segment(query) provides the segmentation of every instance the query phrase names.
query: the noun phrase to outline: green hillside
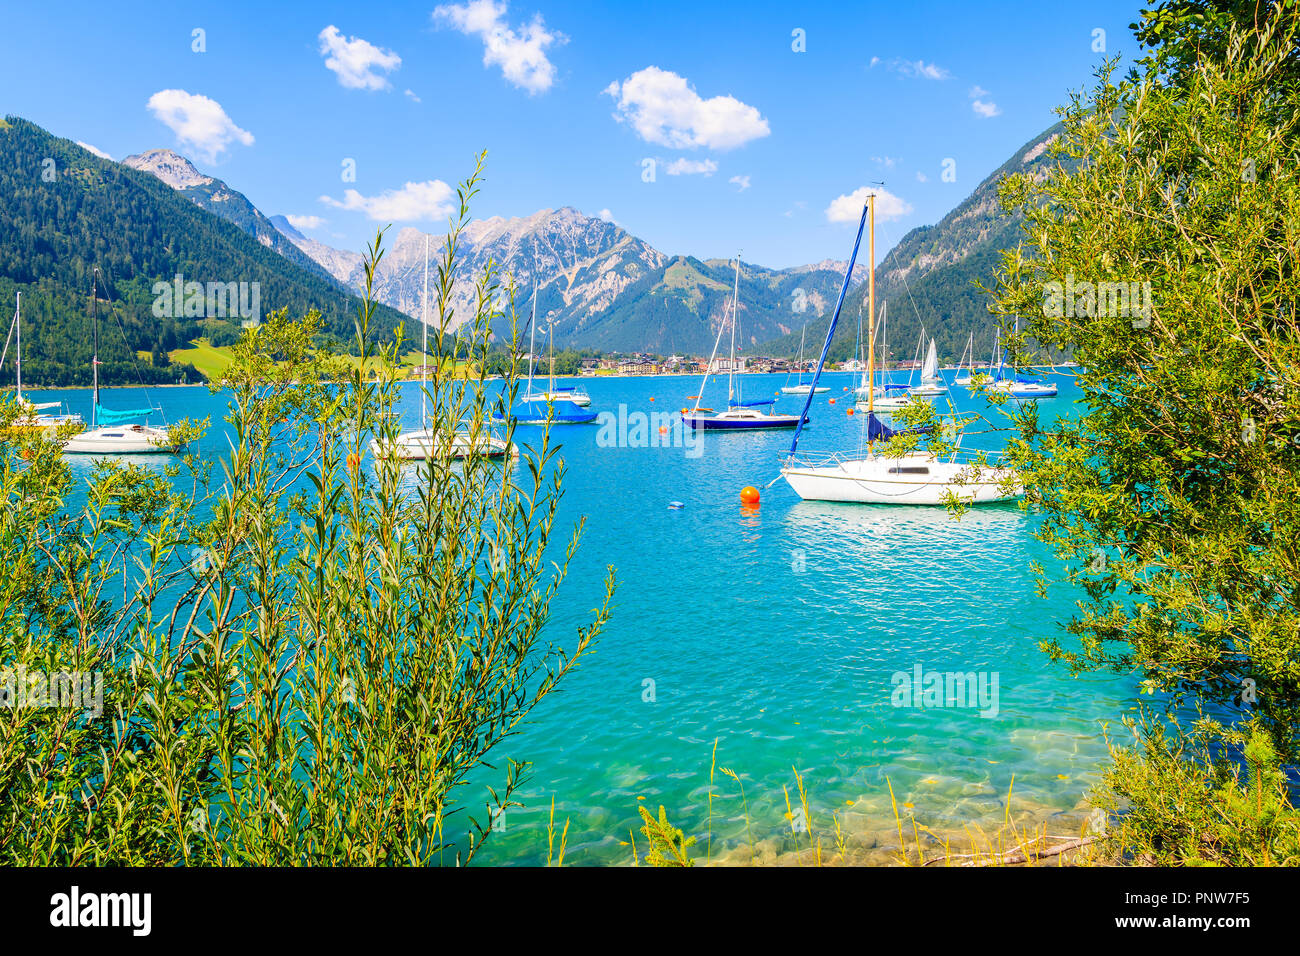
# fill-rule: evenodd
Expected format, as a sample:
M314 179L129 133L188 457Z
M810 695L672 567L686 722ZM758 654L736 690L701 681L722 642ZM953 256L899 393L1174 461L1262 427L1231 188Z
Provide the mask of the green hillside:
M203 336L216 346L232 343L240 333L241 316L155 315L154 284L172 281L177 274L201 283L242 283L258 289L261 315L286 305L295 316L315 307L321 309L326 329L344 342L351 341L358 300L327 278L288 261L233 224L207 212L153 176L95 156L70 141L52 135L29 121L10 116L0 132L0 315L11 316L16 291L23 291L23 379L33 385L68 385L89 383L91 350L90 275L93 267L101 269L101 379L110 383L164 382L195 378L194 369L168 364L167 353ZM403 316L384 306L374 317L378 333L387 336ZM134 352L151 352L154 361L135 366ZM13 381L11 360L0 372L0 385Z

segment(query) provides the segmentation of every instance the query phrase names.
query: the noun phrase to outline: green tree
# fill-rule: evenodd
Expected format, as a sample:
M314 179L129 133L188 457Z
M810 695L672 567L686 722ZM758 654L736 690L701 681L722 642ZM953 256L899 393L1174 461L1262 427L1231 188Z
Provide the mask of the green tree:
M1295 753L1300 687L1300 360L1295 254L1300 237L1300 182L1293 145L1300 105L1289 91L1285 110L1276 100L1295 43L1294 24L1281 17L1254 34L1233 29L1220 60L1204 60L1179 84L1162 83L1154 68L1116 84L1105 69L1099 86L1064 109L1065 133L1053 148L1061 162L1047 178L1015 177L1004 187L1005 200L1025 213L1024 244L1005 255L994 307L1002 316L1022 315L1021 335L1073 353L1081 365L1082 415L1042 429L1031 412L1021 417L1024 438L1013 447L1032 505L1044 512L1040 535L1070 562L1087 595L1070 627L1078 642L1048 641L1047 651L1077 669L1104 667L1139 674L1146 689L1248 716L1274 735L1283 754ZM1150 310L1143 309L1143 282L1150 285ZM1121 282L1131 294L1126 307L1116 290Z
M16 409L0 404L0 561L0 662L34 676L70 672L102 675L102 717L78 707L0 707L0 862L21 865L419 865L443 860L467 862L491 835L493 816L511 805L529 764L504 750L527 717L589 653L606 620L614 586L611 568L602 603L571 641L554 645L542 632L582 527L565 540L553 534L564 474L548 435L513 468L475 454L457 459L457 423L465 419L470 449L484 448L490 399L481 379L456 379L443 344L467 343L473 356L485 351L498 280L492 271L477 277L477 311L455 336L448 333L455 253L480 176L465 183L438 276L439 330L428 397L436 438L431 456L416 467L368 454L372 437L388 447L397 432L400 340L379 353L379 379L311 347L323 319L315 311L294 323L282 309L242 337L223 385L231 391L230 446L211 485L202 462L189 456L166 475L123 463L99 465L82 509L62 505L72 479L55 440L15 426ZM466 813L464 784L471 773L487 771L489 754L500 769L480 814ZM370 358L374 301L368 290L357 323L357 351ZM377 238L366 260L367 290L382 254ZM0 672L0 693L14 683Z

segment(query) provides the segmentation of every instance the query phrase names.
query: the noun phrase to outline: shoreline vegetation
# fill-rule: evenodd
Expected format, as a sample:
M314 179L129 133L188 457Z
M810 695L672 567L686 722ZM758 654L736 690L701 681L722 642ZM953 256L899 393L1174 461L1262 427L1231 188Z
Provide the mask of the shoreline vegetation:
M489 363L493 323L509 318L513 353L522 339L513 288L490 267L475 277L475 316L454 332L449 327L457 243L483 176L484 155L460 189L438 271L429 382L430 455L405 473L393 453L399 431L404 339L376 347L374 286L385 231L368 247L354 358L319 353L320 314L274 313L231 347L231 363L206 387L230 392L231 443L214 464L187 453L161 475L122 460L95 464L84 505L68 507L72 476L57 444L0 401L0 478L8 507L0 511L0 641L4 659L35 673L100 675L110 688L103 721L72 707L5 707L0 722L0 863L28 866L423 865L472 863L520 794L532 764L498 755L507 737L527 751L527 717L594 653L616 603L617 568L606 567L601 600L563 636L545 629L585 528L555 526L567 474L548 428L512 471L473 451L490 433ZM1144 706L1116 715L1123 741L1101 728L1111 759L1074 809L1050 814L1016 799L1014 777L989 826L931 827L938 811L889 791L843 808L816 809L798 768L780 795L746 793L742 774L718 764L715 740L703 820L639 801L640 830L628 829L626 862L656 866L771 864L1272 866L1300 864L1300 815L1294 803L1300 731L1300 307L1294 252L1300 245L1300 0L1251 7L1200 0L1164 0L1135 27L1150 55L1117 81L1118 57L1102 65L1094 88L1072 95L1045 174L1012 174L1001 185L1003 206L1024 216L1024 243L1005 252L986 292L1013 366L1027 367L1039 347L1075 357L1080 414L1043 423L1032 404L1000 404L1010 423L1005 462L1019 474L1035 531L1060 567L1033 566L1040 596L1066 583L1080 594L1072 618L1039 648L1067 676L1112 672L1138 681ZM1045 289L1071 287L1075 277L1150 284L1150 315L1043 309ZM784 809L787 832L754 840L755 797ZM564 865L569 827L551 807L547 860ZM746 840L715 855L714 820L743 820ZM884 456L942 440L932 430L877 441ZM522 382L512 362L503 381L512 404ZM868 802L878 812L861 822L852 807Z
M685 372L626 373L606 372L590 375L556 376L565 380L664 378L698 379L702 373L698 371ZM212 382L205 380L193 383L129 384L101 385L101 390L122 389L209 388ZM1069 374L1078 366L1068 365L1021 365L1022 372ZM24 382L27 390L46 391L67 391L88 390L90 386L78 385L50 386ZM737 374L771 376L785 379L791 372L746 372ZM508 382L510 377L501 375L485 375L480 378L485 382ZM830 374L861 374L859 370L845 369L826 369ZM406 378L398 378L399 382L419 382L418 372L411 372ZM941 371L960 371L958 366L941 366ZM897 368L890 371L901 372L911 371L905 368ZM2 386L0 391L12 390L12 386ZM725 371L711 374L725 375Z

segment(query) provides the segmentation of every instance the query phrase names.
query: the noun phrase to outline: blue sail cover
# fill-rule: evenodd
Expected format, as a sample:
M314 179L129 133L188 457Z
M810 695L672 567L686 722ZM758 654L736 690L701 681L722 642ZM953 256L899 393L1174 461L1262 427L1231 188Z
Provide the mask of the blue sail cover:
M867 432L869 441L888 440L898 435L905 434L926 434L932 431L932 426L910 429L894 429L884 424L872 411L869 416Z
M139 418L147 417L155 411L153 408L117 411L108 409L96 403L94 407L95 421L104 424L113 424Z
M877 416L873 413L869 413L868 432L868 441L887 440L892 438L899 433L899 432L883 424Z
M740 407L761 407L775 404L776 398L759 400L736 403L732 403L729 407L735 408Z

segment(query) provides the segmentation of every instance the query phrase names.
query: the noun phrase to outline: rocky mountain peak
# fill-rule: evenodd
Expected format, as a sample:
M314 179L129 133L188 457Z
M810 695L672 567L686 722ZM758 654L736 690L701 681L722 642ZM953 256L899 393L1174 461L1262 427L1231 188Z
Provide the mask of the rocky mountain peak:
M215 181L210 177L203 176L186 157L167 149L153 149L140 154L129 156L122 160L123 164L135 169L150 173L173 188L178 189L207 185Z

